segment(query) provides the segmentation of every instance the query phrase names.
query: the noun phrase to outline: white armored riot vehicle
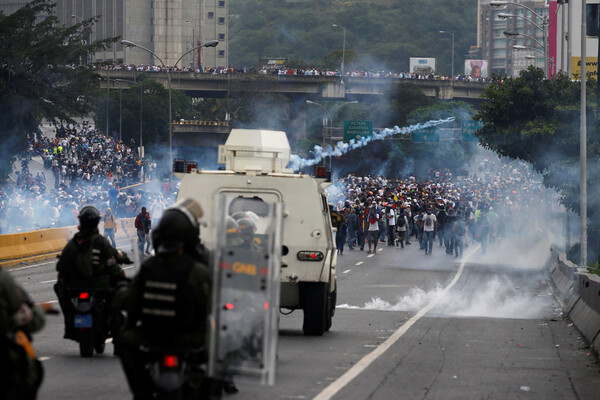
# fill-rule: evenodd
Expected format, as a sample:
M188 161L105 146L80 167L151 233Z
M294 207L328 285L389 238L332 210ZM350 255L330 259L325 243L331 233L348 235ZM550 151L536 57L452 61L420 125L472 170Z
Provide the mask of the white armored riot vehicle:
M181 180L178 198L192 197L199 202L207 215L222 215L217 198L224 195L236 199L229 204L229 216L241 210L248 211L247 207L260 216L260 203L283 203L283 237L280 297L280 308L290 310L302 309L304 313L303 330L305 335L321 335L330 328L336 305L336 265L337 255L330 211L325 191L326 179L317 179L305 174L296 173L286 168L290 158L290 146L285 132L264 130L233 129L224 145L219 147L219 163L226 165L224 170L198 170L190 168L189 172L176 174ZM214 248L216 239L215 222L208 218L201 234L203 242L209 249Z

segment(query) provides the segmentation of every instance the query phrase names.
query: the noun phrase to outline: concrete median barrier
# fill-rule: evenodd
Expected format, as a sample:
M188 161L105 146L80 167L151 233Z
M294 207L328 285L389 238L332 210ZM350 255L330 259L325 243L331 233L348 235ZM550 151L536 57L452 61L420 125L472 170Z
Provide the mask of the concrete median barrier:
M582 272L572 263L566 259L566 254L553 248L551 257L548 263L548 267L551 277L551 282L557 296L563 302L563 310L569 317L577 328L592 346L597 356L600 354L600 277Z
M67 226L69 227L53 228L13 234L0 235L0 267L8 267L20 264L26 264L54 258L59 254L67 243L77 231L77 226ZM116 236L117 240L136 237L136 230L134 226L134 218L124 218L117 221L118 227ZM103 233L103 224L101 223L98 230Z
M579 298L578 288L577 283L578 279L577 268L573 263L566 259L566 254L552 247L551 252L551 257L549 263L549 268L555 291L563 304L563 310L566 314L570 313Z

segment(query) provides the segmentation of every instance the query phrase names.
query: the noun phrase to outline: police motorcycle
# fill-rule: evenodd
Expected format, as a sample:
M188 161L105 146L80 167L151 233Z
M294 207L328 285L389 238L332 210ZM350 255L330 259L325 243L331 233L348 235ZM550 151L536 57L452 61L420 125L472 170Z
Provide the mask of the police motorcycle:
M107 287L97 287L92 280L77 287L72 284L61 282L60 278L54 288L59 298L65 317L65 338L73 340L79 343L80 357L93 357L94 352L100 354L104 353L106 339L113 337L120 329L124 321L124 315L111 304L115 294L121 287L128 284L129 280L124 275L116 277L111 277ZM101 249L105 240L102 236L97 236L93 243L84 245L80 251L80 256L84 258L91 258L91 269L99 262ZM86 225L86 229L96 226L100 218L97 208L90 206L84 206L79 214L80 226ZM120 264L128 264L132 263L126 255L119 251L116 262ZM92 279L93 275L89 275L87 279Z
M187 348L146 346L142 345L138 348L143 356L144 369L149 373L153 387L153 397L158 398L180 398L184 399L191 398L201 393L208 393L211 389L209 388L210 382L206 380L206 348Z
M92 357L95 350L96 354L104 354L106 339L114 336L122 325L125 317L119 312L109 309L108 304L112 290L102 289L82 289L68 288L71 303L75 312L73 317L74 335L72 339L79 342L80 357Z
M199 240L199 218L204 214L199 204L189 198L177 203L165 211L157 227L153 228L152 235L156 256L146 260L123 297L123 303L128 319L117 340L119 356L130 387L135 398L182 399L202 399L215 398L217 382L206 378L206 365L207 355L205 335L208 311L206 307L210 297L210 280L207 270L195 264L195 262L208 266L208 256ZM187 285L187 279L195 279L196 285Z

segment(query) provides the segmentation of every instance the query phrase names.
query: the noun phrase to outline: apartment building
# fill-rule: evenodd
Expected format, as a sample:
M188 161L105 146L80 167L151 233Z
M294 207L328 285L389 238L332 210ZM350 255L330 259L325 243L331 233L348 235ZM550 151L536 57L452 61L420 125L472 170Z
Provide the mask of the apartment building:
M228 65L228 20L229 0L57 0L56 14L61 24L70 25L97 15L98 19L88 40L93 41L115 36L133 42L154 52L166 66L172 66L184 54L195 47L213 40L219 40L218 46L198 49L191 52L178 62L178 67L215 67ZM89 55L87 62L121 62L128 64L162 65L160 61L150 53L137 48L124 48L119 42L104 51ZM9 15L28 2L21 0L0 0L0 9Z
M478 7L478 45L483 59L488 61L488 72L493 73L501 73L516 77L521 70L533 65L543 69L544 61L548 54L548 41L549 23L553 21L549 20L549 8L547 0L524 0L504 1L480 0Z

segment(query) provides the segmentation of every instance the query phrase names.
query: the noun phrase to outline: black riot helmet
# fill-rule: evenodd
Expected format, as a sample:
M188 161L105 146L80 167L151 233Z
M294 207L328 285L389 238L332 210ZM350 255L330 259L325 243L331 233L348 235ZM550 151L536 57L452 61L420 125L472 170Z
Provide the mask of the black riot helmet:
M249 218L242 218L237 221L242 239L243 239L245 244L251 243L254 239L254 234L257 228L255 223Z
M227 217L225 223L225 236L226 242L228 246L238 246L244 243L241 235L240 228L237 222L231 217Z
M90 205L86 205L79 211L78 218L80 222L80 226L82 230L92 230L96 228L101 218L100 214L97 208Z
M155 249L158 254L169 254L177 251L187 245L193 246L197 245L199 233L200 233L198 219L202 217L203 213L201 206L194 199L183 199L171 207L165 210L157 226L152 232L152 238Z

